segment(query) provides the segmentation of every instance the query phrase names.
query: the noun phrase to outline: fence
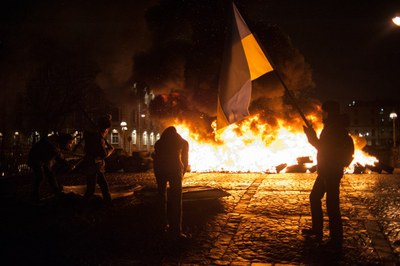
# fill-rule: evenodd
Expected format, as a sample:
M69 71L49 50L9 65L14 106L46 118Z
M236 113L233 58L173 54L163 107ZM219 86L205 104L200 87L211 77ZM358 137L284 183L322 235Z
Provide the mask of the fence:
M29 149L29 147L13 147L9 149L1 149L0 169L0 173L1 177L5 177L19 175L25 175L31 173L31 169L27 164L27 160Z

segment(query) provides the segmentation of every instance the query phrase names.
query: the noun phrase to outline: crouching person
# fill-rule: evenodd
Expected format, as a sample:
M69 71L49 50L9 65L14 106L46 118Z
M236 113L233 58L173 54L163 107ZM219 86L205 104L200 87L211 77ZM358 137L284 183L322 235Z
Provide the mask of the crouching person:
M62 195L62 190L57 181L55 174L55 168L56 164L61 164L68 167L68 164L63 155L62 152L67 150L71 150L74 137L69 134L63 134L61 135L53 135L49 137L45 137L33 145L28 156L28 164L34 172L33 186L32 190L31 199L37 202L40 200L40 187L43 179L47 179L55 196L58 197Z

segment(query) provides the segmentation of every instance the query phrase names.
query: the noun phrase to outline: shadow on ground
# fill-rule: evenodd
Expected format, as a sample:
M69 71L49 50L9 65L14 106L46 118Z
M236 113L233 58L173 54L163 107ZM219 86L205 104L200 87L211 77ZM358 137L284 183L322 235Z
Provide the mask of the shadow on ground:
M96 198L89 203L85 203L80 196L71 193L60 199L49 198L38 204L32 204L27 201L20 201L10 198L3 200L0 206L2 216L0 224L1 246L0 256L2 263L8 264L21 265L27 264L76 265L110 264L122 258L127 259L131 263L147 262L153 264L158 264L167 256L179 257L180 253L192 247L192 240L178 243L170 240L157 230L154 201L144 201L133 196L115 200L113 206L104 205L100 198ZM184 229L193 235L193 239L216 214L223 211L223 207L217 199L208 201L188 202L184 204Z

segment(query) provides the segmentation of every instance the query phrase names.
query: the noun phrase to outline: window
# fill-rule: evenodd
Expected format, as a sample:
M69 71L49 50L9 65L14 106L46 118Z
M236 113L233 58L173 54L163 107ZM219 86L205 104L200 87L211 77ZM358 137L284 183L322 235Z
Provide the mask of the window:
M119 144L119 135L118 131L114 129L111 134L111 144Z
M150 135L150 145L153 146L154 146L155 142L155 141L154 137L155 139L154 132L151 132Z
M143 134L143 145L148 145L148 136L147 131L144 131Z
M136 130L133 130L131 134L133 146L134 145L138 144L137 143L137 134Z

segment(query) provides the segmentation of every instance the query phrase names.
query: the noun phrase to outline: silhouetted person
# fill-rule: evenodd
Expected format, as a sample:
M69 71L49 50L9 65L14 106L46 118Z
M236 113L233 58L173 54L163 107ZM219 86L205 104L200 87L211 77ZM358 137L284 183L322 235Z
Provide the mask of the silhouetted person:
M312 220L312 229L303 229L302 233L309 236L314 236L317 241L321 241L323 236L323 214L321 201L326 192L326 203L329 220L330 239L319 247L331 249L329 250L340 251L342 246L343 236L343 228L342 224L339 200L339 190L340 182L344 172L344 168L350 164L353 158L354 150L353 140L349 135L347 128L349 124L349 118L345 115L341 115L339 103L332 101L327 101L322 106L324 127L318 139L313 128L304 127L304 131L307 136L308 140L317 150L317 176L311 192L310 197Z
M181 239L187 237L182 232L182 179L188 167L188 153L189 147L188 142L181 137L177 132L175 127L168 127L163 132L160 138L155 144L155 150L153 154L154 164L154 171L158 188L159 203L161 219L161 223L165 230L169 228L169 232L174 238ZM167 181L169 184L169 191L167 196Z
M84 152L85 154L83 163L84 173L86 175L87 187L84 197L86 200L90 200L94 194L96 185L97 182L101 190L104 202L111 203L111 197L108 185L105 176L105 159L115 150L105 139L111 126L111 115L106 115L99 118L97 122L97 131L88 131L84 132L83 140L84 142Z
M61 135L53 135L48 137L44 137L32 146L28 156L28 164L32 169L34 173L33 189L31 197L33 201L40 201L40 186L44 178L47 178L53 192L57 196L62 195L62 188L60 188L55 176L55 168L56 164L61 164L65 166L69 166L62 153L63 150L71 150L74 137L68 134Z

